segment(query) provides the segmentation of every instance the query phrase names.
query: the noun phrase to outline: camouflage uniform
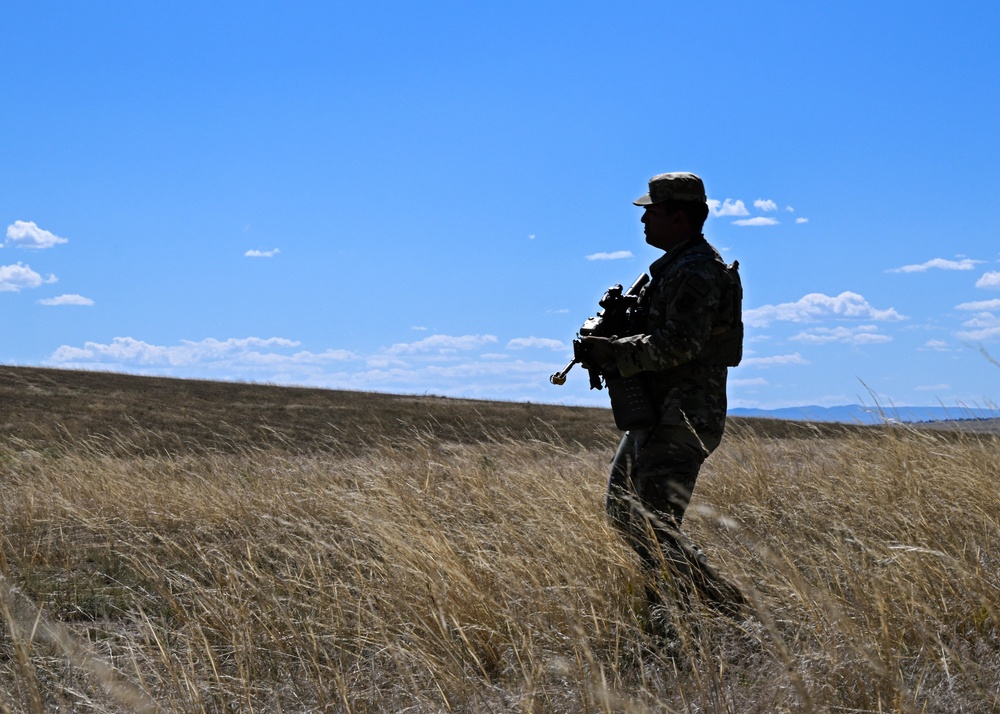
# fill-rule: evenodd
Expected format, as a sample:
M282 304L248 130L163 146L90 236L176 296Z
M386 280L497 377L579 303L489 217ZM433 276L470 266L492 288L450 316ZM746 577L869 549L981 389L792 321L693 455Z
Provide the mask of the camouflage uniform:
M742 296L738 281L714 248L699 234L672 248L650 266L651 279L640 294L638 333L612 342L617 370L624 378L638 375L657 412L657 421L651 428L626 431L613 460L608 483L606 507L614 523L625 533L648 569L656 571L667 564L684 596L692 584L708 602L729 609L746 603L742 593L715 572L702 554L679 530L703 461L719 446L725 427L727 364L738 363L742 348L742 325L738 302Z

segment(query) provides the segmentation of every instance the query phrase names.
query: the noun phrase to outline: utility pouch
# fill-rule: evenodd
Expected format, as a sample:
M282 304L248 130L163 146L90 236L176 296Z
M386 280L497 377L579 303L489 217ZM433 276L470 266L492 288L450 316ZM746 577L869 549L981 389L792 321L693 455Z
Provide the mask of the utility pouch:
M648 395L639 377L606 376L605 380L609 394L613 414L616 426L621 431L650 428L655 424L656 414Z
M738 261L729 266L720 262L724 269L725 278L720 313L718 317L719 325L714 328L701 359L711 364L733 367L740 365L743 353L744 327L742 319L742 304L743 294Z
M739 365L742 359L744 332L743 322L721 328L718 334L713 333L708 344L706 359L708 363L730 367L734 367Z

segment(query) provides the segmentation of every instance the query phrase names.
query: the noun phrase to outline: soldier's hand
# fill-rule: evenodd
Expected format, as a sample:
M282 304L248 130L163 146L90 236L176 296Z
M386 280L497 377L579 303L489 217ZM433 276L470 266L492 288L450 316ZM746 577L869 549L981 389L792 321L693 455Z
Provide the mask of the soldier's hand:
M587 336L580 339L585 356L584 366L595 366L603 371L611 372L617 370L617 363L613 340L605 337Z

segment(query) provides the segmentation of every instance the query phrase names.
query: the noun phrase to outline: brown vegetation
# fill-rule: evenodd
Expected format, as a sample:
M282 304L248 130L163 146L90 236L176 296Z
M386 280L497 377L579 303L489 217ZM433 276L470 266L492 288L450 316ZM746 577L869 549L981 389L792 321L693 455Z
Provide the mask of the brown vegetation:
M1000 707L1000 615L998 611L1000 512L994 435L738 422L704 470L686 525L720 568L752 593L758 616L737 624L703 611L676 615L681 637L680 652L663 651L648 631L637 561L602 517L603 475L616 439L607 411L8 368L0 369L0 711L593 711L831 711L997 711Z
M603 410L531 404L409 396L252 384L146 377L109 373L0 366L0 437L9 436L51 448L59 444L89 441L120 453L160 455L200 452L241 452L248 448L293 451L367 449L376 439L408 441L415 429L447 441L477 442L504 435L517 440L535 438L541 426L556 440L589 442L614 439L614 430Z

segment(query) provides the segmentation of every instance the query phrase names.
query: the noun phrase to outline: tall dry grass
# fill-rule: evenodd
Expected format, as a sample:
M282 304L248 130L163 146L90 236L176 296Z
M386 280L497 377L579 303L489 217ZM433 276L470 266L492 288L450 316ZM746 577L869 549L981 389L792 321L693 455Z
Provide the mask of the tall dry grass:
M757 604L757 617L737 624L705 612L676 613L682 650L670 657L647 632L638 562L602 516L607 444L584 446L546 437L460 443L417 432L358 451L344 448L303 452L243 448L211 453L141 456L97 442L67 442L48 449L14 439L0 446L0 622L0 711L96 711L217 712L221 711L730 712L987 712L1000 710L1000 640L997 561L1000 527L995 437L933 434L900 428L847 431L840 438L767 438L748 430L730 434L704 468L685 527L723 571L743 584Z

